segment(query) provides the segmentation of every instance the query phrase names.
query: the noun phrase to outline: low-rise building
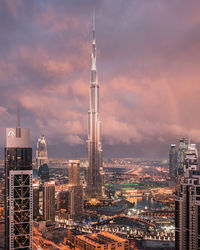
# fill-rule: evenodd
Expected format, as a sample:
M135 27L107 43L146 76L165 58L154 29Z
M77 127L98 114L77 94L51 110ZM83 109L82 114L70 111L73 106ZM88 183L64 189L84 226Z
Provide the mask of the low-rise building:
M129 241L126 239L121 238L113 234L106 232L101 232L99 233L95 233L83 235L77 235L74 242L75 250L106 250L129 250Z

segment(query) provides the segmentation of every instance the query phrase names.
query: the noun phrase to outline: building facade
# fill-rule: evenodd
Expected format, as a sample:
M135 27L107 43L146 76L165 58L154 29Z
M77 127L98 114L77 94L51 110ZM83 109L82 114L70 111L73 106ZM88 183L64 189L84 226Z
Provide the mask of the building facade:
M32 229L33 227L33 199L32 180L33 176L32 167L32 149L30 146L30 130L27 128L20 128L19 123L17 128L6 128L5 166L5 234L6 244L5 249L22 249L27 250L32 249L33 233Z
M70 214L70 218L74 220L76 220L80 218L83 214L84 207L83 194L83 190L82 186L70 186L69 189L69 205L68 210Z
M175 144L171 144L169 152L169 175L170 179L174 181L175 179L176 181L177 173L177 149Z
M43 219L46 221L55 221L55 182L53 181L49 181L51 182L45 182L43 188Z
M126 239L121 238L117 236L107 232L99 232L101 233L96 233L84 235L78 235L76 236L74 241L75 249L80 250L88 249L95 250L129 250L129 241Z
M179 177L183 176L184 172L184 165L185 153L188 147L188 139L184 138L181 138L179 141L179 145L177 151L177 173L178 177Z
M59 210L63 209L67 211L69 210L69 200L70 194L69 190L62 190L64 191L60 191L57 196L57 210Z
M177 250L195 250L200 249L200 172L198 169L198 155L196 147L194 144L189 144L188 148L185 152L184 161L183 172L184 170L184 175L179 184L180 186L178 190L177 197L175 203L175 244Z
M39 137L37 142L36 157L36 166L39 171L40 166L44 164L48 164L47 149L47 144L46 139L44 135L43 135Z
M39 183L34 183L33 186L33 219L37 219L37 218L39 215L39 195L40 187Z
M178 197L175 203L175 240L176 250L195 250L200 249L200 171L193 171L187 179L181 185L181 189Z
M49 168L47 164L45 163L46 164L42 164L39 168L38 174L38 178L40 182L41 186L42 186L44 182L48 182L49 180Z
M101 138L100 129L101 121L100 123L99 100L99 87L97 70L96 63L96 45L95 32L94 19L93 22L93 36L92 45L91 66L91 70L90 93L90 108L88 112L88 139L87 143L88 157L88 167L86 179L87 181L87 188L86 193L89 198L100 197L102 196L103 177L102 174L102 153Z
M69 160L68 167L68 172L69 182L68 182L70 186L79 186L80 184L80 161L78 160Z
M69 195L68 210L71 219L76 220L80 218L82 216L84 208L83 192L83 188L80 184L80 161L76 160L70 160L68 165L69 185Z

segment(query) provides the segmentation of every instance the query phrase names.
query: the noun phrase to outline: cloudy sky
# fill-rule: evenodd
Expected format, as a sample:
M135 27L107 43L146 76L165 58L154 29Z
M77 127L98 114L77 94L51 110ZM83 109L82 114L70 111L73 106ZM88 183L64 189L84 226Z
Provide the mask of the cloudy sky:
M104 156L125 157L131 156L135 157L158 158L167 157L169 145L182 136L190 137L193 142L200 143L200 17L200 0L194 0L83 0L16 0L0 0L0 7L0 147L5 146L5 127L13 127L16 123L16 110L20 107L22 127L30 127L32 144L34 149L39 134L45 134L48 141L49 157L80 157L86 155L87 121L87 113L89 106L90 60L91 44L91 24L93 8L96 8L96 28L99 82L100 86L100 103L102 126L102 136Z

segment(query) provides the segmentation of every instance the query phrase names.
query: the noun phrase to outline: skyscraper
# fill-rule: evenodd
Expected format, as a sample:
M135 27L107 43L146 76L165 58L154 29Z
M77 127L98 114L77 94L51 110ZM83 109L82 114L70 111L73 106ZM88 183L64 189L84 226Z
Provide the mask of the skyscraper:
M39 191L40 187L39 183L34 183L33 186L33 218L36 219L39 215Z
M5 199L5 218L6 222L5 224L6 250L11 249L32 249L32 242L33 234L32 230L33 224L33 201L32 180L33 176L32 169L32 148L30 148L30 130L27 128L20 128L19 119L18 117L18 123L17 128L6 128L5 166L5 188L6 192Z
M177 151L176 146L175 144L171 144L169 152L169 175L171 179L171 180L175 180L177 176Z
M60 191L57 196L57 209L59 209L57 210L64 209L67 211L69 210L69 201L70 191L68 190L62 190L64 191Z
M183 168L184 174L182 179L180 179L180 187L177 191L177 197L175 203L175 244L177 250L195 250L200 249L200 188L200 171L198 171L198 153L195 144L189 144L188 148L185 152L184 160L184 164Z
M47 150L47 146L46 139L44 135L43 135L38 138L36 153L36 165L38 170L39 170L40 166L44 164L47 164L48 163Z
M43 219L46 221L55 221L55 182L53 181L49 181L51 182L45 182L43 188Z
M80 184L80 161L76 160L70 160L68 166L69 184L69 204L68 208L70 215L71 218L74 219L79 219L83 212L83 189L81 185Z
M46 163L42 165L39 167L38 176L38 178L40 182L40 183L42 186L44 182L48 182L49 180L49 169L47 164Z
M79 186L80 184L80 161L78 160L69 160L68 167L69 184L70 185L75 186Z
M70 186L69 189L69 211L71 219L78 219L82 216L83 212L83 191L82 186L78 185L80 186Z
M99 87L97 71L96 62L96 44L95 33L94 16L93 18L93 35L92 46L91 65L91 69L90 92L90 108L88 112L88 139L87 143L88 151L88 168L86 180L87 180L87 188L86 192L88 197L102 197L102 188L103 180L101 172L102 172L102 151L100 131L99 107Z
M177 155L177 173L178 177L179 177L183 176L184 172L184 165L185 151L187 150L188 146L188 140L185 138L181 138L179 142L178 150Z
M190 176L190 172L194 170L199 170L198 163L198 152L196 146L196 144L188 144L188 147L186 151L185 150L184 165L184 177L187 178Z

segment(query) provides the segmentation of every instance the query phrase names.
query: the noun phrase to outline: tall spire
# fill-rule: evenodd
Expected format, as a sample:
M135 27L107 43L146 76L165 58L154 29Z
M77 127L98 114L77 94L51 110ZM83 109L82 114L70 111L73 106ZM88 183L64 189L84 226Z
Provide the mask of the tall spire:
M93 14L92 26L93 38L93 42L95 39L95 11L94 9Z
M99 105L99 92L98 77L96 63L96 49L95 26L95 12L93 12L92 25L92 41L91 64L91 68L90 91L90 108L88 113L89 117L88 122L88 162L89 164L87 172L87 190L86 192L88 197L92 198L97 197L101 197L102 193L103 178L102 177L102 153L100 133L100 128Z
M20 128L20 110L18 108L17 113L17 128Z
M96 45L95 30L95 9L93 13L92 26L92 32L93 36L92 43L92 48L91 63L91 71L95 72L97 71L96 62ZM92 75L95 75L95 80L94 77L90 77L92 78L91 81L91 82L95 83L93 82L98 83L96 82L97 78L96 80L97 76L96 77L97 73L96 73Z

